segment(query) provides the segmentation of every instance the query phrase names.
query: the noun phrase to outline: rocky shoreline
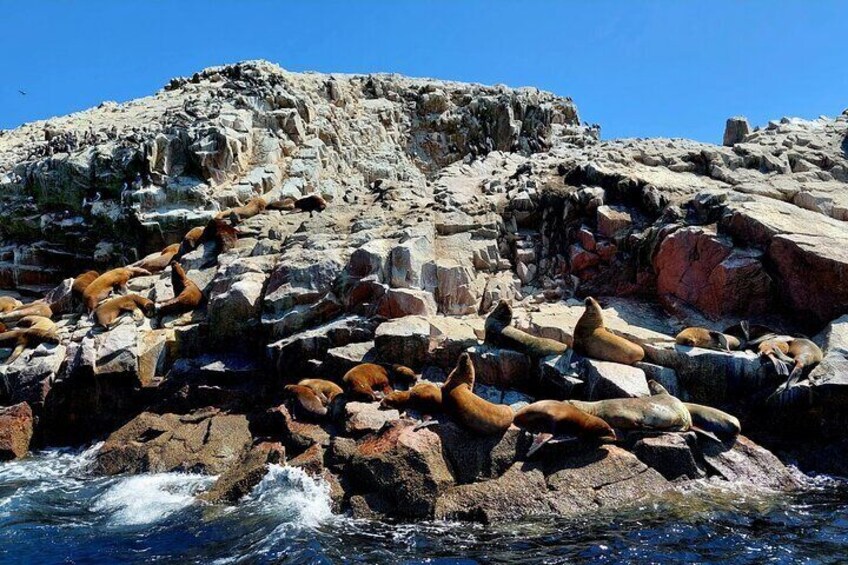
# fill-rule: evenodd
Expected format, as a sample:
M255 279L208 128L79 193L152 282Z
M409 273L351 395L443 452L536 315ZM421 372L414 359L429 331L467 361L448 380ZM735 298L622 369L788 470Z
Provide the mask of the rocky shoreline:
M106 438L91 472L110 474L181 470L220 475L204 500L232 504L259 482L269 462L295 465L329 482L336 510L364 517L497 521L541 514L572 515L598 507L615 507L693 480L729 481L782 490L798 488L800 479L758 441L805 470L844 474L846 342L848 239L848 115L811 121L784 119L752 131L743 120L729 120L724 147L681 140L599 140L598 128L581 125L573 102L533 89L510 89L386 75L353 76L288 73L266 62L246 62L174 80L157 95L0 132L0 285L25 303L44 297L56 326L57 343L41 343L0 367L0 457L10 460L41 446L79 445ZM682 400L715 406L741 418L744 437L723 443L684 433L629 433L614 445L552 445L528 459L529 436L514 426L500 436L480 438L443 416L435 426L417 428L419 415L341 398L323 423L306 422L292 414L283 387L309 377L336 381L360 362L401 363L432 383L442 383L462 352L469 353L477 373L476 395L517 408L540 398L597 400L647 395L651 378ZM124 316L111 328L99 328L72 295L73 278L87 270L108 271L180 242L188 231L258 197L269 203L319 194L329 202L321 214L269 208L237 221L238 241L231 250L210 238L177 259L205 299L189 312L163 317ZM539 359L485 341L485 317L501 299L513 304L515 328L569 345L587 295L601 297L607 327L644 348L645 359L632 367L568 353ZM788 334L813 336L825 357L804 379L773 396L783 380L757 352L680 347L672 336L693 324L720 330L742 320L766 324ZM170 268L128 280L127 290L161 305L175 295Z

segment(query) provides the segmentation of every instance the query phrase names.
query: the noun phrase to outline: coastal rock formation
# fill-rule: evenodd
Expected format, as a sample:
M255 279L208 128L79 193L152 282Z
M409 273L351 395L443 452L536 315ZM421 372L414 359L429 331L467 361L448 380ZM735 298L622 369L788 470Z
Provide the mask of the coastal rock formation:
M848 195L848 114L809 121L785 118L752 130L742 118L729 120L722 146L677 139L600 140L599 128L581 124L573 101L542 91L380 75L295 74L264 61L211 68L173 81L153 96L0 131L0 287L27 303L45 296L59 341L28 346L15 362L0 365L0 436L9 438L9 457L24 457L32 436L33 446L79 444L107 438L93 466L100 473L188 470L222 474L206 500L233 502L250 490L269 463L287 462L329 482L337 507L361 516L500 520L542 513L570 515L585 509L615 507L699 477L791 490L798 483L772 454L746 438L719 445L690 434L630 435L615 446L550 446L527 460L528 437L511 427L502 437L473 438L443 414L433 426L418 428L419 416L335 398L322 421L300 421L285 403L283 387L309 377L336 381L359 362L406 365L425 381L441 384L461 353L468 352L477 372L476 394L516 409L539 398L592 400L646 395L652 379L683 400L709 404L741 417L745 433L765 442L783 434L782 451L792 453L796 421L825 445L845 439L844 315L848 314ZM96 327L71 294L74 276L121 267L178 243L176 258L203 297L189 307L148 317L126 314L110 328ZM642 346L646 359L632 367L583 357L571 350L541 360L485 341L484 318L501 299L512 305L514 327L570 346L587 295L599 297L608 329ZM715 351L675 345L673 336L690 324L720 330L744 319L794 334L820 335L825 360L805 378L773 397L782 380L772 365L751 351ZM161 305L180 294L169 268L129 279L125 290ZM293 202L320 197L328 206L302 211ZM32 417L4 419L19 406L31 408ZM257 214L229 213L258 199Z

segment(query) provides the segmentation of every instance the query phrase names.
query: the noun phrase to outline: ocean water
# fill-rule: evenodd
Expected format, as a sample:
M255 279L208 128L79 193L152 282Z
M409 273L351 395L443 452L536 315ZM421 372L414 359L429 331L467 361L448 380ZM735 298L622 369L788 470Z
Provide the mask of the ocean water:
M212 484L212 477L172 473L106 478L89 476L85 469L96 448L84 451L43 451L23 461L0 464L0 563L427 563L848 563L848 484L825 477L810 479L804 491L791 495L741 488L725 488L706 482L615 513L600 512L570 520L548 518L491 526L443 522L403 524L358 520L331 514L328 486L293 468L275 466L239 507L210 506L197 502L193 495Z

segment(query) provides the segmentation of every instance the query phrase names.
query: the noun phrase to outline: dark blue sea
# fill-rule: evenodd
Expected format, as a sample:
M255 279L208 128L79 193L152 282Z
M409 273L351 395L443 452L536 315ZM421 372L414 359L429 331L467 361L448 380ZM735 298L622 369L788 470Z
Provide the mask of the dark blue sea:
M409 563L848 563L848 484L824 477L810 479L805 490L793 496L748 488L724 488L706 482L615 513L602 512L576 520L546 519L490 526L453 523L391 524L358 520L331 514L328 488L294 468L275 467L239 507L213 507L197 502L193 495L211 484L210 477L172 473L110 478L92 477L85 472L92 451L45 451L19 462L0 464L0 563L13 563Z

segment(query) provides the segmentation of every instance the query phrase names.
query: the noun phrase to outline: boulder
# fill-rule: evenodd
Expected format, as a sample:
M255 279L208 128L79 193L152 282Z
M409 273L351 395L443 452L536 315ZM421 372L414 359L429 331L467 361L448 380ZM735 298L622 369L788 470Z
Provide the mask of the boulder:
M381 410L378 403L372 402L368 403L364 402L349 402L345 404L344 411L345 431L349 434L356 436L368 433L376 432L383 428L388 422L399 419L400 415L397 410Z
M475 368L476 382L484 384L497 386L501 388L520 387L527 387L531 384L532 363L530 358L522 353L508 349L502 349L489 344L471 346L466 350L469 354Z
M252 448L219 477L209 490L199 495L200 499L213 504L234 504L252 491L255 486L259 484L267 473L269 464L283 464L285 460L285 449L278 443L264 442Z
M704 477L706 473L698 462L700 455L697 438L693 432L683 434L675 433L666 433L644 437L635 442L632 451L643 463L656 470L667 479L671 481L679 479L696 479Z
M398 318L410 315L415 315L426 316L435 315L437 311L436 303L431 293L423 290L407 289L388 289L379 302L377 313L387 318Z
M800 482L792 472L772 453L743 436L738 436L732 445L723 444L710 440L701 442L701 449L703 457L709 471L731 482L746 484L786 491L795 489L800 487Z
M385 361L403 364L414 368L423 364L430 350L430 325L425 318L417 316L408 316L379 324L375 333L375 347L379 357Z
M731 146L743 142L746 136L750 133L751 129L749 124L747 118L740 116L736 116L727 119L723 137L723 146Z
M0 461L23 458L28 452L33 433L33 414L29 405L25 402L14 405L0 408Z
M457 483L462 484L472 483L488 479L496 478L502 474L529 449L531 439L515 426L511 427L502 435L481 437L466 430L443 416L433 430L440 438L444 454Z
M620 232L629 228L633 222L630 213L626 208L603 205L597 208L597 226L598 234L602 236L610 239L614 237Z
M580 363L582 380L586 383L584 394L588 400L601 400L615 398L629 398L641 396L650 396L645 372L639 368L621 364L587 358Z

